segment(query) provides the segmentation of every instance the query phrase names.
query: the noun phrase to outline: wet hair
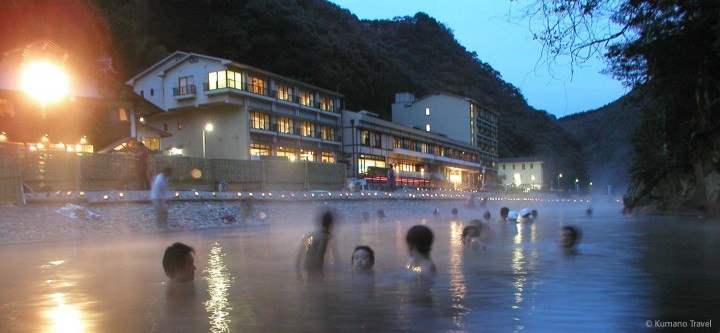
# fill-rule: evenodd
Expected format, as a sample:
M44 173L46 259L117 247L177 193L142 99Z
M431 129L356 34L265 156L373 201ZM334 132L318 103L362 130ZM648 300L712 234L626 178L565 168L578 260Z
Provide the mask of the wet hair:
M352 254L351 261L351 263L354 263L354 255L358 250L362 250L366 251L369 255L370 263L371 261L371 266L374 265L375 259L374 255L374 251L368 246L364 245L360 245L355 248Z
M509 208L505 207L502 207L500 210L500 216L504 218L507 218L509 212Z
M383 209L379 209L378 208L377 213L378 218L383 219L385 218L385 213Z
M462 231L461 240L463 244L465 243L465 239L467 236L474 237L479 237L480 235L480 229L476 226L470 225L472 226L466 226Z
M173 278L178 270L182 269L187 263L188 257L191 253L194 253L194 249L188 245L178 242L177 242L166 248L163 258L162 262L163 268L166 274L169 278Z
M324 230L328 231L333 224L333 220L334 218L332 212L328 210L323 213L321 220L321 228Z
M585 213L587 216L591 216L593 214L593 210L592 207L588 207L585 212Z
M455 215L459 214L458 213L458 212L457 208L453 208L452 210L452 214Z
M415 225L408 230L406 237L406 241L410 248L414 248L421 254L428 256L430 252L434 237L432 231L427 227L423 225Z
M569 238L572 242L573 243L568 246L572 247L576 245L579 241L581 237L581 233L579 229L579 228L572 226L565 226L561 228L561 229L563 233L563 238Z
M535 218L539 215L538 214L537 210L533 209L531 212L531 216L534 218Z
M489 211L485 211L483 215L483 218L487 220L490 220L491 218L491 213Z

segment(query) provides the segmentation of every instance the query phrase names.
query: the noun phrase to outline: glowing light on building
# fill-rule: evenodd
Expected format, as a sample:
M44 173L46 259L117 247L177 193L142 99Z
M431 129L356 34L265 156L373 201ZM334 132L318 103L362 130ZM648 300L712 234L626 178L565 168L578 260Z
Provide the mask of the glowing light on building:
M24 91L44 105L48 103L52 103L60 100L68 94L68 79L65 73L58 67L49 63L40 62L27 65L23 70L21 77L21 86Z

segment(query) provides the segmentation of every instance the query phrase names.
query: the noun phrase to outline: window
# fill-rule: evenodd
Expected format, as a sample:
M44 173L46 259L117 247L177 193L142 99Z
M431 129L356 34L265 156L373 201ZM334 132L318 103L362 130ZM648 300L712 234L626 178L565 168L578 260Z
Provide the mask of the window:
M278 146L276 156L285 157L289 160L292 161L296 160L296 156L297 152L296 148L282 146Z
M361 154L358 159L358 170L360 174L366 174L369 167L379 167L384 168L386 167L386 163L384 158L379 156L369 155L363 155Z
M185 76L187 77L183 77L179 78L177 95L195 94L194 77L192 76Z
M506 170L506 165L501 166L503 167L503 170Z
M264 95L266 94L267 86L267 82L264 80L260 78L256 77L251 77L250 81L251 85L250 89L249 89L252 93Z
M421 143L421 152L424 153L429 153L428 146L429 145L425 143Z
M243 85L242 74L237 72L225 70L208 73L208 90L212 90L226 88L243 89Z
M315 162L316 160L316 152L311 150L305 150L301 149L300 152L300 156L301 160L311 162Z
M332 101L332 99L327 97L321 97L320 102L320 109L326 111L333 111L334 109Z
M321 162L326 163L335 163L335 158L333 153L331 152L322 152L321 155Z
M293 126L293 120L285 117L278 117L278 131L282 133L287 133L292 134Z
M425 130L428 131L430 131L430 124L426 124L425 126Z
M315 124L312 123L307 121L303 121L301 124L301 135L304 136L308 137L312 137L314 136L315 128Z
M513 170L517 169L516 168L516 166L514 163L513 165Z
M250 145L250 152L251 156L266 156L270 154L270 146L264 144L252 143Z
M470 104L470 119L475 118L475 108L473 104Z
M530 167L530 169L533 169L533 165L531 162Z
M123 108L119 108L118 111L118 117L119 121L126 122L128 121L128 116L127 111Z
M154 96L154 89L151 88L150 91L150 95L151 97Z
M181 131L182 129L182 122L180 121L178 121L177 126L178 131Z
M306 106L310 106L312 107L314 103L314 96L311 92L305 91L300 91L300 104Z
M366 130L362 130L360 134L360 144L364 146L370 146L370 132Z
M430 109L431 108L427 107L425 109L425 115L428 116L430 115Z
M278 84L277 87L277 98L282 100L289 101L291 100L292 96L292 91L290 87L286 85Z
M401 148L402 146L402 139L401 139L397 137L395 137L394 140L394 148Z
M141 97L144 97L144 90L141 90L140 93Z
M382 137L381 133L375 133L373 134L374 138L373 147L377 148L381 148L382 146Z
M163 129L166 133L168 131L168 127L167 123L164 123L163 125Z
M160 138L158 137L142 137L141 140L144 146L151 150L152 151L158 151L160 148Z
M522 164L522 170L525 170L525 164Z
M251 111L251 128L255 129L270 130L270 116L267 114L262 113L253 111L252 113Z
M415 172L418 164L414 163L405 161L398 161L396 171L407 172Z
M321 138L324 140L333 141L335 140L334 135L334 128L327 126L323 126L321 130L322 131L321 134L322 134Z

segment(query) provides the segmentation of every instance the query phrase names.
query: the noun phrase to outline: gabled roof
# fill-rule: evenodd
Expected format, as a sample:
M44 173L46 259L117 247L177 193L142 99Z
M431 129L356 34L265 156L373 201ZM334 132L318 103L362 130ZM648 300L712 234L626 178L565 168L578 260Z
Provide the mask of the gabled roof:
M197 57L209 59L221 62L224 65L247 69L260 74L271 76L279 78L284 82L293 83L311 88L315 90L321 91L327 94L331 94L340 97L344 96L342 94L323 88L306 83L301 81L277 74L251 66L233 61L228 59L221 58L195 53L191 53L176 51L170 55L132 78L125 83L132 86L136 80L154 71L166 71L182 63L192 57ZM165 64L168 60L180 54L181 58L174 62L169 64Z
M158 70L163 66L167 66L167 61L179 55L183 57L188 55L186 52L176 51L144 70L127 81L126 82L127 85L133 86L135 81L151 72Z

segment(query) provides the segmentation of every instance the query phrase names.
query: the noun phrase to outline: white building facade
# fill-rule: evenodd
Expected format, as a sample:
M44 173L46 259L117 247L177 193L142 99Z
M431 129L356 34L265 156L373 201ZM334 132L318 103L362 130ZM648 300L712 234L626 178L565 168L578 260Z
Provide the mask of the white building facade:
M531 189L538 190L546 188L543 182L543 162L537 158L527 157L519 158L507 158L499 159L498 166L498 175L500 179L505 187L515 187L523 189Z
M498 144L497 134L498 130L498 113L469 98L445 93L434 93L418 99L411 93L397 93L395 102L392 106L392 116L393 122L402 125L418 127L422 129L446 135L448 138L466 143L478 151L479 161L486 170L486 183L494 182L493 176L497 174Z
M258 159L264 156L274 156L281 159L336 163L341 150L340 128L342 95L289 78L229 60L198 54L177 51L126 82L135 92L165 111L144 119L147 124L172 136L161 139L161 150L169 154L178 154L186 156L231 159Z
M367 111L353 112L345 110L342 112L343 124L343 151L348 160L348 176L381 183L386 181L386 170L391 164L395 168L398 185L417 187L430 187L468 189L479 189L482 185L480 176L482 167L477 148L470 145L424 129L409 127L380 119L378 115Z

